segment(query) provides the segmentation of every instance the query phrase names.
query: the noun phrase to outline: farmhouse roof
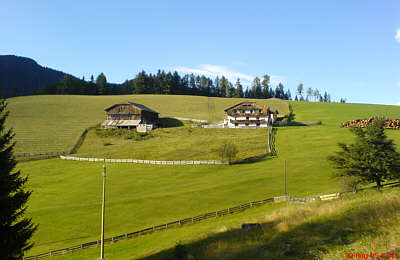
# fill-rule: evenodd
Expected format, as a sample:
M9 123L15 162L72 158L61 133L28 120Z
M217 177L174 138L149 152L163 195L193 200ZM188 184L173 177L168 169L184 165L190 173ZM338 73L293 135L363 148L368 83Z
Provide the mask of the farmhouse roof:
M243 101L243 102L236 104L224 110L225 112L235 107L245 104L256 104L256 102L252 101Z
M142 110L147 111L152 113L156 113L159 114L159 113L149 108L144 105L132 102L126 102L128 103L115 104L105 109L105 111L108 111L112 109L117 106L124 105L131 105L136 107Z

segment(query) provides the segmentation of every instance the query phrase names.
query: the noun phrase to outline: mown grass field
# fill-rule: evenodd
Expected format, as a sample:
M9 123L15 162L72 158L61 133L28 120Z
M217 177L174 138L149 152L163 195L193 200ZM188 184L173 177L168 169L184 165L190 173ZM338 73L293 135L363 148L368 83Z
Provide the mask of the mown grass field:
M207 120L215 123L223 120L224 116L224 109L245 100L246 99L228 98L213 98L193 96L173 95L130 95L108 96L92 96L62 95L54 96L48 95L38 96L20 97L8 99L10 114L8 121L9 125L13 127L17 139L16 152L19 153L65 151L71 149L84 129L90 126L93 126L104 121L105 117L104 109L114 104L130 101L143 104L159 112L161 117L182 117ZM283 115L288 112L288 103L275 99L268 100L257 100L258 103L275 108Z
M328 104L297 102L292 103L297 120L305 122L322 120L322 125L303 127L279 127L277 135L276 145L278 152L278 157L265 159L255 163L224 166L165 166L130 164L108 164L106 236L113 236L178 219L237 205L250 201L281 195L283 191L283 161L287 160L288 190L290 195L301 197L310 195L331 193L338 190L338 184L331 178L332 168L325 158L337 150L337 141L349 142L353 138L348 129L340 128L338 123L352 119L377 115L397 118L400 114L400 107L392 106L349 104ZM41 161L20 163L19 167L23 173L30 176L29 187L35 191L29 203L28 213L40 227L33 239L37 244L28 254L33 254L69 246L98 239L100 227L101 176L102 166L96 163L64 161L57 159ZM162 243L161 239L153 241L149 236L142 244L138 242L134 247L135 254L142 256L149 253L156 253L171 246L175 242ZM400 145L400 131L386 131ZM184 232L177 230L174 234Z
M223 144L229 142L233 144L237 147L238 152L233 161L237 161L268 153L268 129L214 129L192 128L192 122L183 121L184 125L178 127L164 128L159 128L150 132L146 139L127 139L129 130L123 131L117 131L122 134L110 137L106 137L102 135L96 134L96 131L102 133L109 130L94 129L88 133L82 146L80 147L76 156L82 157L109 158L131 158L149 160L221 160L219 152Z
M157 260L166 259L176 260L175 246L178 240L183 246L183 252L187 259L221 260L230 259L325 259L329 260L348 259L346 254L372 254L383 255L382 259L395 259L399 257L391 257L390 253L400 255L400 247L398 243L400 237L400 226L399 222L400 198L399 189L395 188L382 192L371 190L355 194L349 194L340 199L331 201L312 202L307 204L283 203L270 204L235 215L213 219L194 225L183 228L174 229L112 244L106 246L105 255L106 259L120 260L125 259ZM96 259L100 251L98 247L55 258L59 259ZM241 230L241 223L260 223L262 228L248 231Z

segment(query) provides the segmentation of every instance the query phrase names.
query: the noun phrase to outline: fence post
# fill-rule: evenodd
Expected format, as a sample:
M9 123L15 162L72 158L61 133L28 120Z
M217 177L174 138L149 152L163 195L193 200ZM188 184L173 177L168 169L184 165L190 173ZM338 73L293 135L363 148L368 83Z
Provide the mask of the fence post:
M193 216L191 219L192 219L192 224L194 221Z
M230 208L228 208L228 214L230 214Z
M250 207L253 207L253 205L251 201L250 203Z
M216 218L218 215L218 211L214 212L216 213Z

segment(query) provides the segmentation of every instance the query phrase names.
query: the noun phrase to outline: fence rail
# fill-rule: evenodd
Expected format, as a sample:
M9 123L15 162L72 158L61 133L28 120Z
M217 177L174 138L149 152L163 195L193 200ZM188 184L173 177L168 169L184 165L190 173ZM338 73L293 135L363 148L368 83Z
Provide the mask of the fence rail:
M84 161L93 162L103 162L124 163L139 163L146 164L167 165L190 165L207 164L211 164L228 165L229 163L227 162L223 162L215 160L209 160L193 161L195 160L187 161L162 161L152 160L130 159L115 159L93 158L85 158L70 156L66 156L60 155L60 158L64 160Z
M14 156L17 157L27 157L38 156L42 156L51 155L56 156L69 154L69 151L62 151L60 152L49 152L33 153L15 153Z
M320 200L328 200L340 198L341 195L347 193L351 193L351 191L346 192L329 194L325 195L322 195L305 198L298 198L287 196L282 196L264 199L264 200L253 201L233 207L217 211L186 218L163 224L128 233L123 234L104 239L104 243L113 243L123 239L127 239L147 234L172 228L180 227L184 225L193 224L210 218L214 218L232 214L246 210L254 207L263 205L267 203L281 202L285 201L294 202L299 202L303 203ZM23 260L34 260L52 256L62 255L68 253L78 250L92 247L100 245L100 240L97 240L70 247L57 250L53 250L48 252L32 256L24 257ZM400 186L400 182L393 182L382 185L385 187L396 187ZM377 187L375 186L362 189L363 190L375 188Z

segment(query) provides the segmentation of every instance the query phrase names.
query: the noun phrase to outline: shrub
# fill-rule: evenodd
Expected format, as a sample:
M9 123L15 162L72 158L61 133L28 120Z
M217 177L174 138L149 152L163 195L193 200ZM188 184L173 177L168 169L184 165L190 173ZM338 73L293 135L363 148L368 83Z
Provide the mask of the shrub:
M218 152L221 159L221 161L225 161L226 158L229 163L231 163L236 156L238 152L238 151L237 147L231 142L229 141L223 143Z

